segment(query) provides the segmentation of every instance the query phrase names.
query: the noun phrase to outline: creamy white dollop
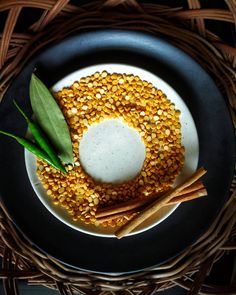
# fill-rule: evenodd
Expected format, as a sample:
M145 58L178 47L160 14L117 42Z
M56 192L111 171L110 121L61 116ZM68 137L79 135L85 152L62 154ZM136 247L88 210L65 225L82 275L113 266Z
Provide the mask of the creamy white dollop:
M94 179L100 182L117 184L125 182L134 178L138 175L142 168L146 155L145 146L138 132L118 119L108 119L96 124L90 126L85 134L84 134L79 146L79 155L81 164L85 171Z

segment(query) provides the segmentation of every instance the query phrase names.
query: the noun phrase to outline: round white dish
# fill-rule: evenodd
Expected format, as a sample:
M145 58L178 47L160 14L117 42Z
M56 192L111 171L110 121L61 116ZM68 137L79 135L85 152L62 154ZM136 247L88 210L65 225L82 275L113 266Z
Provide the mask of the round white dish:
M99 72L106 71L110 73L121 73L137 75L143 80L145 80L151 83L157 88L162 90L167 96L171 102L175 104L175 108L181 111L180 122L181 122L182 144L185 148L185 162L182 171L175 181L175 185L181 182L196 170L198 162L199 150L199 142L196 127L191 114L183 100L173 88L160 78L145 70L132 66L121 64L100 64L84 68L72 73L56 83L51 90L54 92L60 91L63 87L68 87L81 78ZM74 222L66 211L58 206L54 205L50 197L48 197L45 190L42 186L36 174L36 161L35 156L25 150L25 160L28 176L36 194L47 209L57 218L69 226L84 233L102 237L114 237L115 228L98 227L91 225L87 225L81 221ZM169 216L179 205L165 206L157 212L132 232L129 235L137 234L145 231L157 225Z

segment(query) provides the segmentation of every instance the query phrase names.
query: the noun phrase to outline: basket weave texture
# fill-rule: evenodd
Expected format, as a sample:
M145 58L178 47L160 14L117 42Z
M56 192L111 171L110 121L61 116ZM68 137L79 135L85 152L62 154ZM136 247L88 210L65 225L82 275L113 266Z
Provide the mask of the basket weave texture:
M0 47L0 102L11 82L32 56L47 45L52 44L61 40L70 34L90 30L106 28L131 29L150 33L157 36L162 36L186 52L202 65L213 78L229 104L233 122L236 127L236 91L235 82L236 48L231 44L227 44L217 35L208 29L207 22L212 24L216 21L228 23L234 30L236 23L236 0L222 0L223 8L202 8L199 0L182 1L185 7L167 6L161 5L154 1L150 3L142 3L142 1L130 0L82 1L86 4L73 4L68 0L17 0L0 0L0 19L4 20L4 25L0 36L1 40ZM115 276L90 273L75 270L65 266L49 256L42 253L27 241L17 230L3 205L0 203L0 254L3 258L2 268L0 275L3 281L6 294L19 294L17 282L22 279L27 280L29 284L39 284L56 289L62 294L97 294L101 295L116 294L151 294L177 285L187 290L189 294L236 294L236 288L234 283L230 286L214 286L204 283L206 277L209 273L214 263L227 251L236 250L236 178L234 177L231 188L229 199L208 231L183 253L164 264L148 270L133 274ZM19 29L17 25L25 14L25 10L37 12L38 18L33 20L26 28ZM173 6L175 1L169 1Z

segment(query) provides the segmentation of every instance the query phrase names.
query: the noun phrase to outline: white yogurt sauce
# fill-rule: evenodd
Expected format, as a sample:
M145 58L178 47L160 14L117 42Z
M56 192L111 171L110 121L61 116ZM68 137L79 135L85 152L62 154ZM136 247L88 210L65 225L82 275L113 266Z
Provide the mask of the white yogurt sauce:
M138 132L118 119L106 119L100 123L90 126L85 134L84 134L79 146L79 153L81 165L88 174L95 180L100 182L117 184L125 182L136 177L141 170L146 156L145 146Z

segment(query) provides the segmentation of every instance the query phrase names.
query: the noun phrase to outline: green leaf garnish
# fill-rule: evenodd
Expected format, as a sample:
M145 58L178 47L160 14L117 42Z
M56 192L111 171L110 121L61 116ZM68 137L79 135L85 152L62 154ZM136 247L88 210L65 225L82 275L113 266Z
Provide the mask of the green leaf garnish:
M54 98L50 92L44 84L36 75L32 74L30 85L30 99L32 108L38 123L44 131L56 149L61 160L66 163L74 163L73 157L72 144L69 129L63 114L57 103Z

